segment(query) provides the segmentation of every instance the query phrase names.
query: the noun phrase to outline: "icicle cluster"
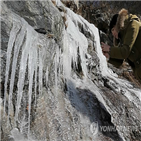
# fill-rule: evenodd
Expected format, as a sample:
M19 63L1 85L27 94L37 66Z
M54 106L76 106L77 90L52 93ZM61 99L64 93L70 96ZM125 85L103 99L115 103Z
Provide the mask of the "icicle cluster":
M15 114L15 126L16 122L20 122L19 119L19 114L21 109L21 105L22 99L24 95L24 91L26 75L28 75L28 103L26 108L28 109L28 134L30 134L30 118L31 110L32 94L34 94L36 100L37 90L40 94L42 93L43 79L43 62L45 55L45 50L48 46L44 37L41 39L38 34L25 20L21 18L20 20L13 20L13 26L10 35L7 51L6 69L5 78L5 89L4 96L5 94L4 103L4 109L6 112L7 94L8 96L8 122L9 120L10 114L12 110L12 98L14 90L15 81L16 75L16 71L18 71L18 75L17 92L16 97L17 95L17 100L15 104L16 109ZM58 77L60 77L61 69L63 67L64 78L70 79L71 75L72 65L77 68L78 52L79 47L79 52L81 59L82 70L85 76L87 76L87 72L85 54L87 53L87 49L88 45L87 40L82 33L78 31L74 24L68 16L69 25L67 31L64 30L64 37L63 54L61 54L61 49L56 45L56 51L54 59L54 69L55 79L56 95L57 93L57 89L59 81ZM49 71L47 65L45 74L46 82L46 87L48 84L48 75ZM8 92L8 85L10 85L10 88ZM75 33L73 32L75 27L76 31ZM12 67L10 69L10 64ZM12 61L12 65L11 64Z
M111 73L107 66L106 59L103 55L101 50L98 29L93 25L89 23L80 16L77 15L70 10L66 8L67 20L68 25L66 29L63 30L64 35L63 39L63 52L54 42L53 46L55 46L55 53L52 57L54 68L54 76L55 92L56 96L52 96L52 94L49 90L48 94L51 102L56 104L60 108L53 109L52 115L50 115L50 107L46 107L46 112L49 116L51 122L49 125L54 132L50 132L50 138L55 140L57 137L55 129L52 125L53 114L59 122L62 128L62 133L66 133L67 139L73 140L73 136L71 136L71 132L67 131L68 127L71 128L68 124L68 119L65 112L67 111L73 118L73 113L76 112L71 106L70 102L75 103L76 107L77 107L87 114L92 113L92 108L90 105L90 109L87 109L84 104L76 94L80 92L76 88L82 87L82 89L86 89L91 90L104 105L106 105L100 93L99 89L89 78L87 67L87 61L86 57L87 53L88 43L87 39L84 35L79 28L79 23L84 28L86 28L89 33L94 36L95 47L97 55L100 61L100 70L103 76L107 76L113 81L117 82L120 87L122 80L118 80L114 77L115 75ZM18 78L16 100L15 123L19 121L19 115L21 108L22 99L25 93L24 90L26 76L28 79L28 129L28 135L30 135L30 127L31 119L30 117L31 113L31 109L32 95L34 94L35 100L38 94L41 95L43 90L43 78L45 78L46 88L50 80L49 79L49 68L48 64L44 67L44 61L46 57L46 49L50 45L43 35L39 37L39 35L25 20L21 18L20 20L13 20L13 26L10 34L7 51L6 69L5 76L4 109L6 112L7 98L8 95L8 122L10 117L10 113L12 110L12 99L14 88L16 73L18 70ZM61 72L63 72L63 77L65 81L66 79L68 91L66 92L68 97L70 96L70 101L67 99L67 98L63 101L63 97L57 96L58 92L58 88ZM91 122L88 118L79 113L80 123L84 125L84 131L90 131L86 129L88 129ZM72 69L77 69L79 63L80 63L82 70L83 76L83 80L78 79L76 75L72 76ZM131 93L130 92L141 94L137 91L129 90L131 91L124 94L128 97ZM74 126L81 128L80 125L76 125L79 123L75 123ZM123 89L127 88L126 84L124 84ZM76 132L80 138L80 132ZM80 56L80 62L77 61ZM64 110L63 108L64 104L66 109ZM55 2L61 3L59 0ZM87 134L91 136L90 133L85 133ZM85 95L84 91L82 95ZM36 104L36 99L34 103ZM45 70L45 73L42 71ZM19 63L19 67L17 66ZM60 101L60 105L58 104ZM111 110L107 108L109 111Z
M6 113L7 101L8 103L8 116L7 122L8 120L8 127L9 125L9 120L11 111L12 113L13 107L13 103L12 101L13 93L15 93L14 88L16 84L17 86L16 100L15 107L16 107L15 114L15 125L16 127L16 122L20 123L19 115L21 110L22 100L25 94L24 89L25 85L28 85L28 91L26 96L27 96L28 103L25 108L28 112L28 136L30 133L31 111L32 95L34 94L35 99L35 103L36 105L37 93L40 95L42 94L43 83L43 79L44 77L43 70L44 66L43 65L46 58L46 53L47 49L49 46L49 41L48 41L46 36L39 35L24 19L20 18L20 20L14 19L15 18L14 14L12 18L13 20L13 25L10 34L7 51L6 67L5 76L5 81L4 88L5 86L4 97L4 113ZM55 81L56 93L57 95L57 86L59 82L58 79L60 76L62 65L62 63L60 63L61 59L61 48L60 50L57 44L56 46L55 41L52 44L56 50L53 56L52 56L54 67ZM46 87L48 86L48 79L49 71L48 69L49 67L47 63L45 75L45 79ZM17 76L18 80L17 84L14 82L16 82L16 78ZM28 84L24 84L26 83L28 79ZM8 95L8 100L7 98ZM24 116L23 119L25 118Z
M35 84L35 95L36 93L37 80L38 54L38 43L37 45L38 39L38 34L34 31L32 27L29 26L27 22L26 23L24 19L21 19L21 21L17 21L19 22L13 20L13 26L11 31L9 40L8 44L7 53L6 67L5 82L5 92L4 109L6 106L6 99L8 82L9 78L10 80L10 86L8 102L8 122L9 120L9 116L12 109L11 110L12 104L12 98L15 81L17 66L19 60L20 50L21 52L21 56L19 64L20 64L19 68L17 88L17 98L15 116L15 122L18 121L18 116L21 106L21 102L23 95L24 84L25 82L26 69L28 66L28 78L29 82L28 95L28 101L29 99L28 106L28 110L29 120L28 122L30 123L31 100L32 94L33 84L33 80ZM42 71L42 65L39 65L40 70L40 74ZM10 64L12 61L12 68L10 71ZM12 56L12 50L14 50L13 53L13 59ZM30 125L29 123L29 127L30 129ZM11 73L9 72L12 71Z

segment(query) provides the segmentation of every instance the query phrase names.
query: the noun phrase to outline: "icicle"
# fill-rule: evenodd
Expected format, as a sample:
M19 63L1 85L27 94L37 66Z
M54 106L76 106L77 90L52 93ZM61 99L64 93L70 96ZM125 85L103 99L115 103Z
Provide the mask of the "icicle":
M77 64L78 55L77 52L79 46L79 53L81 61L81 65L82 71L85 77L87 77L88 73L87 70L86 59L85 55L87 54L88 42L86 37L79 31L78 26L74 25L78 23L74 23L74 21L77 21L72 18L74 15L72 16L73 12L72 14L68 9L67 13L68 11L69 16L67 16L68 25L67 30L68 31L64 32L64 40L67 40L64 43L64 47L66 43L67 45L68 43L67 47L68 46L66 50L67 51L68 49L68 65L70 65L70 66L67 68L71 70L71 63L73 60L74 67L76 63ZM77 17L76 17L80 22L81 24L81 20ZM83 26L83 23L82 24Z
M57 55L55 55L55 61L54 59L55 68L54 73L55 71L55 86L56 96L57 94Z
M87 77L88 74L87 71L86 61L85 54L88 52L82 49L82 47L83 49L85 45L83 46L79 46L80 55L81 61L81 65L84 76Z
M59 65L59 63L60 59L59 61L60 57L60 51L58 45L56 47L56 56L55 67L56 71L55 69L56 79L56 87L58 85L59 79L58 81L59 77L58 78L59 75L58 71ZM57 87L56 88L57 90Z
M25 77L27 62L29 50L31 46L31 40L32 34L31 30L32 31L31 27L26 25L27 27L27 33L25 47L23 49L21 58L20 67L19 74L19 78L17 86L18 87L17 100L16 108L15 119L15 123L18 119L18 115L20 107L23 91ZM28 23L24 23L22 24L26 24Z
M71 55L72 53L73 57L72 55L73 59L72 57L73 61L72 59L73 63L72 61L73 64L73 68L75 71L78 64L77 62L78 60L78 56L77 52L78 48L78 44L75 40L75 43L74 41L71 42L72 44L71 48L73 48Z
M38 69L38 53L36 48L35 57L35 79L34 77L35 83L35 87L34 91L35 97L35 106L37 102L37 75L38 71L37 73Z
M59 60L60 52L58 45L56 47L56 58L57 66L59 64Z
M23 43L24 38L25 34L25 27L23 26L20 32L17 36L16 41L15 39L14 54L12 65L12 70L10 84L9 100L8 103L8 122L9 120L9 115L11 111L12 103L12 97L14 84L16 69L17 61L20 49Z
M66 31L64 29L64 36L63 43L64 41L63 46L63 76L64 74L65 78L69 78L71 74L71 59L69 50L68 37L67 38L68 35Z
M30 133L30 118L31 108L31 104L32 100L31 102L32 95L32 91L33 79L34 72L35 60L34 62L35 56L34 57L35 51L36 49L34 45L35 40L33 40L33 44L31 46L31 50L29 52L28 67L29 81L29 86L28 97L29 95L28 101L29 99L28 106L28 137Z
M9 76L10 62L11 56L13 47L17 34L20 29L20 27L14 23L13 22L13 26L12 29L10 33L8 44L7 53L6 66L5 81L4 88L5 86L4 97L4 110L5 112L3 113L7 112L5 110L6 107L6 102L7 90L8 76Z
M46 86L47 88L48 80L48 66L47 66L45 75L46 77Z
M59 63L59 74L58 72L59 79L61 76L61 72L62 64L61 51L61 47L59 51L59 58L60 56L59 60L60 58Z
M42 83L43 71L42 56L42 53L40 49L39 51L39 94L41 94L42 89L42 85L43 81Z
M57 93L57 56L55 56L55 85L56 95Z

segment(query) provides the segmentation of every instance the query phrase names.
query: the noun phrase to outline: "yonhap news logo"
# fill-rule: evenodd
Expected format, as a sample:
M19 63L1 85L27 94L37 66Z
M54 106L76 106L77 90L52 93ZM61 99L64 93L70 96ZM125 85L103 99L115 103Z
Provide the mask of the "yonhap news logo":
M90 130L93 136L97 135L97 134L99 130L98 122L93 122L90 126Z
M131 132L138 132L138 126L132 126L124 125L126 126L122 125L113 126L109 125L110 126L99 125L98 122L93 122L92 124L91 122L90 129L90 130L93 136L96 136L100 130L100 132L115 132L117 131L128 132L126 131Z

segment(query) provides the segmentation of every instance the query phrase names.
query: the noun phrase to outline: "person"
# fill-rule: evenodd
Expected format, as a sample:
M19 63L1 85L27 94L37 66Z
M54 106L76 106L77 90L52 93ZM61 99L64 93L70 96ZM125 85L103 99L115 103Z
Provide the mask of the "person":
M138 79L141 84L141 24L140 20L136 15L130 14L129 15L128 10L124 9L121 9L118 14L116 14L112 17L109 28L110 28L110 32L112 33L113 37L113 46L109 46L109 45L102 42L101 45L102 51L103 53L110 63L112 63L114 66L119 67L121 66L124 60L126 60L132 68L136 78Z

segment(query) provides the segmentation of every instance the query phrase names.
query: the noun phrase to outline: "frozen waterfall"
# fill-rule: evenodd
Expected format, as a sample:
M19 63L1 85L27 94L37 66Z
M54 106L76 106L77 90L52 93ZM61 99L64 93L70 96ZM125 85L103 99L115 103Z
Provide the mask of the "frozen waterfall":
M43 114L42 118L47 120L46 126L44 120L40 119L40 128L45 131L42 134L42 141L47 141L47 136L51 141L64 140L72 141L75 140L81 140L83 135L83 140L97 140L97 136L94 136L90 128L93 122L97 120L95 115L93 115L96 106L98 105L93 102L98 99L105 107L108 112L112 114L113 110L108 105L105 100L100 89L96 84L92 82L87 63L89 58L85 56L90 56L87 51L88 49L88 41L86 36L81 31L79 27L80 25L94 37L95 50L99 60L99 65L101 76L109 78L109 84L114 85L114 89L117 93L124 92L123 95L128 98L138 107L138 104L141 100L141 92L137 89L133 89L131 85L128 81L120 79L108 68L106 60L102 53L98 29L94 25L89 23L85 19L71 11L70 9L66 8L67 29L63 28L63 36L62 40L63 46L59 46L54 39L49 39L46 35L42 35L36 32L24 19L13 13L11 13L12 27L9 38L7 53L5 77L4 92L4 112L7 113L7 126L10 126L10 118L13 110L14 112L14 127L11 132L11 136L16 141L22 140L20 141L28 140L35 141L34 136L31 132L31 125L36 124L36 120L32 123L32 107L36 107L35 115L39 111ZM78 68L78 64L80 65L82 70L81 78L77 75L76 71ZM65 90L60 91L60 84L62 80L66 86ZM13 105L13 96L15 99L15 108ZM53 81L54 86L50 85L50 81ZM49 50L53 47L53 53ZM49 53L51 57L47 56L47 52ZM138 102L134 101L135 96ZM52 64L47 60L52 60ZM59 6L60 2L61 1L57 1ZM13 92L15 88L17 92ZM28 137L24 137L26 133ZM39 99L40 95L43 98ZM17 129L18 124L20 128Z

